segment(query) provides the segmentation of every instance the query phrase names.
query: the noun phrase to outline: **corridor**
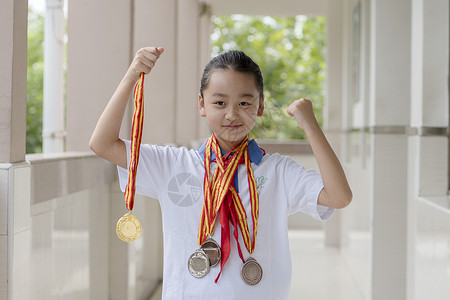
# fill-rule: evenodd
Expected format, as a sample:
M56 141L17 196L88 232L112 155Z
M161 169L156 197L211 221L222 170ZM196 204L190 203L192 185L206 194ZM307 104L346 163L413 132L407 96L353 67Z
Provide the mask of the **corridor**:
M358 261L359 265L352 267L346 259L343 253L338 248L324 247L324 235L323 231L292 230L289 233L291 257L292 257L292 275L290 300L306 299L311 300L364 300L368 299L360 288L361 284L367 285L367 282L361 282L364 278L364 270L367 265L368 258L364 257L365 249L368 245L369 240L364 237L359 237L360 242L356 249L353 250L353 259Z
M359 246L352 252L353 258L357 259L359 263L354 269L347 263L344 256L338 249L334 248L324 247L324 236L323 231L317 230L290 230L289 234L292 265L292 275L291 288L289 300L307 299L308 300L363 300L368 299L359 287L359 283L364 277L363 271L367 264L368 258L364 257L364 250L368 245L368 238L361 236L359 237L360 241ZM149 300L161 300L161 286L159 288Z
M126 244L117 239L113 229L125 210L123 195L118 186L116 169L89 151L89 140L98 118L138 48L149 45L164 45L167 50L156 75L145 82L146 99L152 99L146 107L143 143L194 147L210 135L207 123L199 118L197 107L199 74L211 56L211 15L256 14L325 16L326 20L326 75L323 131L343 165L353 191L353 201L347 208L337 211L325 225L302 220L289 226L293 270L290 299L323 300L447 300L450 290L449 103L449 74L450 0L281 0L277 1L243 0L119 0L69 1L67 25L67 72L64 99L65 114L59 118L66 121L64 131L47 135L56 138L64 138L64 152L26 155L27 85L27 1L6 0L0 2L0 99L0 299L17 300L76 300L80 299L145 300L160 284L162 276L162 223L158 203L137 197L134 211L146 229L136 243ZM314 168L312 151L302 152L308 144L291 146L282 143L282 150L272 151L295 157L307 168ZM131 104L123 123L121 137L130 137Z

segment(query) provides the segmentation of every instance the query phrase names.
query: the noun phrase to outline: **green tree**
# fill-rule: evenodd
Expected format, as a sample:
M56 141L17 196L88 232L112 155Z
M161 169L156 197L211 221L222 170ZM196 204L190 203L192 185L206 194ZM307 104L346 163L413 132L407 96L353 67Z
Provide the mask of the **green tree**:
M37 153L42 152L42 126L43 104L43 72L44 64L43 60L44 24L44 17L40 14L30 9L28 10L28 59L27 63L28 67L27 72L27 116L26 149L26 153Z
M265 109L264 116L258 119L252 133L259 138L274 139L302 139L306 138L304 134L298 127L294 119L289 117L285 112L288 105L294 100L302 97L312 99L314 106L315 112L320 124L322 124L322 111L324 99L325 67L325 19L321 17L308 18L304 16L290 17L281 17L233 15L229 16L213 16L212 47L213 56L227 50L236 49L244 51L259 64L264 77L265 95Z

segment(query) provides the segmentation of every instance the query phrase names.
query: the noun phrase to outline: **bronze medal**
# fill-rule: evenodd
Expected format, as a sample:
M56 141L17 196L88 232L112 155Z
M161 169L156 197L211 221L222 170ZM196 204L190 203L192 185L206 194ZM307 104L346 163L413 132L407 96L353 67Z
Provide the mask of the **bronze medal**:
M119 219L116 225L116 233L117 235L122 241L127 242L131 242L135 240L139 237L142 228L141 225L140 221L130 212L129 212Z
M254 258L250 257L244 264L241 269L241 277L244 282L248 285L254 285L258 284L261 280L263 275L263 271L261 265Z
M214 267L220 262L221 258L221 249L217 242L211 238L209 238L201 245L201 249L204 251L208 258L210 263L210 267Z
M205 252L201 249L198 249L191 255L188 261L188 269L190 273L193 277L200 278L204 277L209 271L210 269L210 262L208 257Z

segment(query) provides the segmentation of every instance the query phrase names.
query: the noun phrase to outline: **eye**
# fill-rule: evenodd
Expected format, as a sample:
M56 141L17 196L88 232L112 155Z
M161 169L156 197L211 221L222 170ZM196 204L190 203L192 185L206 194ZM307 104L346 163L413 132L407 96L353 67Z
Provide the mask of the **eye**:
M225 102L223 101L216 101L215 104L219 106L224 106L225 104Z
M243 101L238 104L241 106L248 106L251 104L249 102Z

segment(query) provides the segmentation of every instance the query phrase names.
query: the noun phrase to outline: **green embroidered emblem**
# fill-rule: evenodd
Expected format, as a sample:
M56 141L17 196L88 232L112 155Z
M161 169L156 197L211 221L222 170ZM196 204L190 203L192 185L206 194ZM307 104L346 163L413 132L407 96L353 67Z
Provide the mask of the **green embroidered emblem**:
M268 178L263 177L265 176L258 176L260 177L256 177L256 179L257 189L258 189L262 188L265 183L268 179Z

